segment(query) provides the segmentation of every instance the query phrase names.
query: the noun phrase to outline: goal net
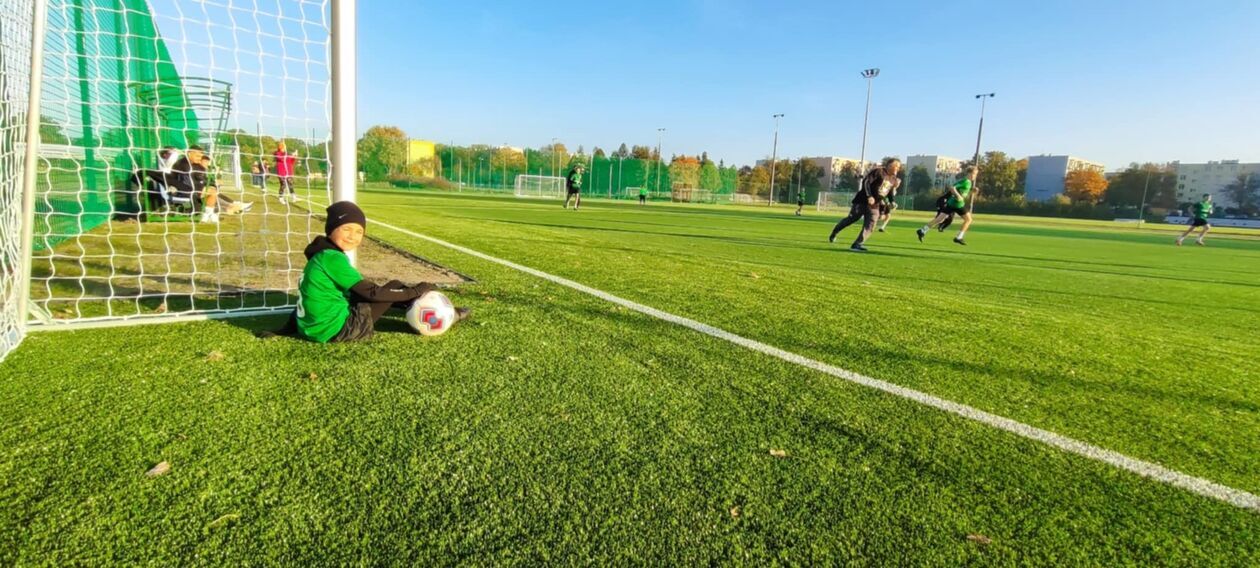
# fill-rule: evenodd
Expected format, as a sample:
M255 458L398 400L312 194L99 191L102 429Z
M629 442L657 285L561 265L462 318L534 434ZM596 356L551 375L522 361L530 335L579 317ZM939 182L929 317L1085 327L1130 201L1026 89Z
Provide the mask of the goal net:
M519 197L540 198L565 198L566 181L564 177L553 176L527 175L516 175L515 182L515 195Z
M0 5L0 361L21 342L24 331L24 312L22 289L28 268L23 250L23 181L28 109L32 55L31 28L33 4L31 0L9 0Z
M675 202L692 203L715 203L714 193L710 190L694 188L676 187L671 190L671 201Z
M47 0L40 130L31 263L32 325L53 325L188 316L242 315L290 308L305 259L301 251L324 226L320 216L331 196L329 184L332 104L331 86L331 5L325 0ZM12 21L6 19L4 43L7 76Z
M816 205L818 211L823 211L846 210L850 208L855 192L820 192L817 198Z

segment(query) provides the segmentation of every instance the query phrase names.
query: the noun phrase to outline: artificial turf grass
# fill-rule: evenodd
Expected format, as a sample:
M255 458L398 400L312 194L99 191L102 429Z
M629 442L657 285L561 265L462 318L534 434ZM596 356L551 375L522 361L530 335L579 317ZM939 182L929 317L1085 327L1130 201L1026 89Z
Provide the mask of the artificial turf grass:
M1247 563L1256 559L1256 516L769 358L420 241L399 237L394 241L477 277L482 282L455 293L476 310L475 324L431 342L392 332L361 346L318 346L290 340L259 342L230 323L215 323L37 335L0 368L0 415L15 417L4 428L4 501L15 504L0 523L2 559L226 562L243 558L331 564L379 559L446 561L632 560L680 563L720 559L956 563L968 561L1015 562ZM142 472L163 459L175 465L170 475L148 480ZM993 538L988 546L966 540L969 533ZM787 459L772 458L769 449L785 449ZM101 357L67 357L65 353L98 353Z
M1254 327L1260 316L1260 242L1225 236L1207 248L1177 249L1165 235L1042 226L1032 219L1024 229L1008 224L999 235L989 235L982 219L972 232L972 246L963 248L934 232L922 246L913 236L914 221L894 223L892 232L874 236L871 255L853 255L823 241L832 219L720 208L595 205L573 213L545 201L374 191L361 197L373 214L390 221L859 372L948 398L1250 491L1260 491L1260 393L1254 361ZM406 238L409 247L425 244Z
M274 561L330 564L388 559L400 562L617 561L692 563L718 560L863 561L873 563L1050 562L1227 563L1255 558L1256 516L742 349L480 262L466 263L485 282L458 294L477 311L477 322L432 341L389 332L366 344L322 346L287 339L259 341L232 323L221 322L37 335L1 369L5 467L2 559L30 562ZM171 474L150 480L142 473L157 460L173 463ZM96 352L101 358L55 357L63 352ZM152 343L194 348L136 349ZM967 540L968 534L991 538L987 546Z

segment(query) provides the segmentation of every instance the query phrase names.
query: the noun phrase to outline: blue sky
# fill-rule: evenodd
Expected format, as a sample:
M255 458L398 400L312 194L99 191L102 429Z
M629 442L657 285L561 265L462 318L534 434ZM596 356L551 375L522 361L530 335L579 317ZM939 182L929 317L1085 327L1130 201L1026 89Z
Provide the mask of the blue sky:
M1132 161L1198 161L1223 158L1260 159L1260 2L1110 2L928 2L876 3L720 1L556 2L365 0L360 1L360 125L398 124L412 136L442 141L539 146L557 136L568 145L615 147L621 142L655 144L657 126L667 128L664 152L708 153L743 164L770 153L774 112L785 113L780 132L780 155L859 155L865 87L860 70L871 65L883 69L875 85L867 155L938 153L966 158L973 149L978 110L975 93L998 92L987 113L985 147L1017 154L1068 153L1108 163L1109 170Z

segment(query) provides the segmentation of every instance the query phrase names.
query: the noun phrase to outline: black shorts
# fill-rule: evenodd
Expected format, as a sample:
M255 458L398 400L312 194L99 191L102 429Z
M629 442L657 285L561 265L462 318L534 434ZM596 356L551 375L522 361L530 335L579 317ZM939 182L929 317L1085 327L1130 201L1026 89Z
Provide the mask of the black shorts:
M574 195L579 195L580 193L580 189L578 188L569 188L567 191L567 195L571 196Z
M797 200L798 207L803 207L805 203L801 200Z
M1205 226L1209 225L1209 222L1205 219L1196 218L1192 220L1192 227L1196 227Z
M963 207L954 207L949 204L950 195L947 194L939 197L936 203L938 213L948 215L963 215L967 212Z
M350 313L342 328L334 337L329 340L330 343L363 341L369 339L373 336L375 323L373 319L372 305L367 302L359 302L351 305Z
M890 214L892 210L892 205L888 202L882 202L878 204L879 215L886 216Z

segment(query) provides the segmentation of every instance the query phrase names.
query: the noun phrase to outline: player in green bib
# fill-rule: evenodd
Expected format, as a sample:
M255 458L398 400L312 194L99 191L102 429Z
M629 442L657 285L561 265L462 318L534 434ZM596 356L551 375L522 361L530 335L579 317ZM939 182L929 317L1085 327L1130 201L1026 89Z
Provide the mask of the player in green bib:
M566 198L564 204L564 208L568 208L570 198L574 198L574 210L580 209L580 194L583 182L582 177L585 169L584 165L579 163L572 168L566 177Z
M641 205L646 204L647 199L648 195L648 191L646 187L639 187L639 202Z
M956 183L950 188L950 192L937 201L938 212L933 220L916 231L919 240L921 243L931 229L952 218L953 215L961 215L963 219L963 226L953 241L958 244L966 246L965 235L973 220L971 213L967 208L968 198L974 199L971 192L979 190L975 185L978 172L977 168L973 166L968 169L964 178Z
M1196 244L1204 246L1204 238L1211 228L1209 221L1210 216L1213 211L1212 197L1211 194L1203 194L1202 200L1194 205L1192 209L1193 217L1188 228L1176 241L1177 246L1181 246L1185 238L1198 227L1202 227L1202 231L1196 240Z
M263 332L260 337L276 335L296 335L317 343L362 341L373 337L375 324L392 308L407 309L413 300L436 288L433 284L424 283L408 286L396 280L381 286L365 279L351 263L347 253L358 248L365 234L366 218L361 209L353 203L342 200L327 207L326 236L317 236L304 250L307 262L298 285L298 300L295 312L284 328L276 332ZM457 308L458 320L465 319L469 314L468 308Z

